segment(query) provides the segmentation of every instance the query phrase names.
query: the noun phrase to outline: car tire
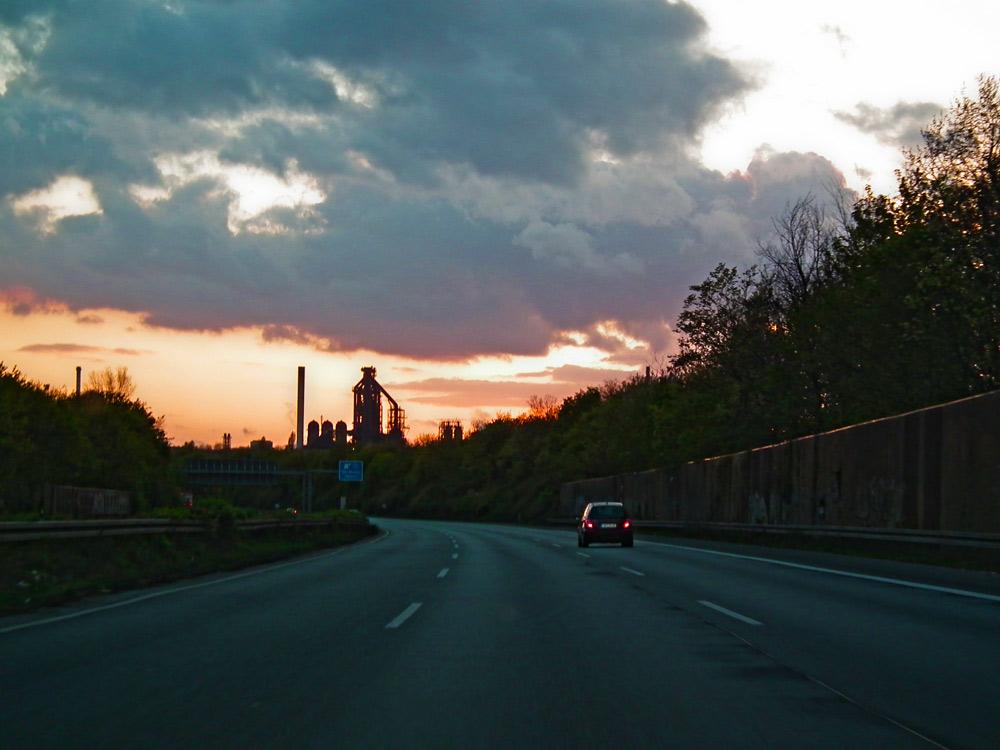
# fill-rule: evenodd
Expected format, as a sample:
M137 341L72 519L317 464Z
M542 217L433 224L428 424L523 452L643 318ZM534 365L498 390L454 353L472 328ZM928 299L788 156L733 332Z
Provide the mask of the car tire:
M622 541L622 547L633 547L634 545L634 540L630 539Z
M579 540L579 546L586 548L589 544L586 540L585 538L581 537Z

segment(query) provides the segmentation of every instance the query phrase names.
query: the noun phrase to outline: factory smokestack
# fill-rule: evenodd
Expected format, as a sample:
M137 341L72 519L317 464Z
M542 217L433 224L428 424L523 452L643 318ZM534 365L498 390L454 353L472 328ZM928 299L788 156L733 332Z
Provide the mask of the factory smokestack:
M298 373L297 419L296 434L296 449L299 450L303 448L304 412L305 388L305 366L298 366Z
M82 370L81 366L76 366L76 395L79 396L81 395L81 374Z

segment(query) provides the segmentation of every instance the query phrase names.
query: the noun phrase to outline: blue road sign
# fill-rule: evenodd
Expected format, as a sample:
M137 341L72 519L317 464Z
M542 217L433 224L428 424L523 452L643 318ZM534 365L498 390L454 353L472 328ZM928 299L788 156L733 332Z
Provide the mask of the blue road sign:
M359 482L363 481L363 461L355 461L341 460L339 463L339 481L346 481Z

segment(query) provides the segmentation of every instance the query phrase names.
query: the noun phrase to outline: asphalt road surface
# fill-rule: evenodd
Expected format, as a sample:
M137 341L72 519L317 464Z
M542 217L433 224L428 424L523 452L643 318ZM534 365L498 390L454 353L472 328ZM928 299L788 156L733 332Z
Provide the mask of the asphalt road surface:
M638 537L634 549L595 545L581 550L569 530L384 520L381 535L368 542L275 565L96 599L0 621L0 748L610 748L796 748L1000 748L1000 586L994 576L820 555L695 542L659 542Z

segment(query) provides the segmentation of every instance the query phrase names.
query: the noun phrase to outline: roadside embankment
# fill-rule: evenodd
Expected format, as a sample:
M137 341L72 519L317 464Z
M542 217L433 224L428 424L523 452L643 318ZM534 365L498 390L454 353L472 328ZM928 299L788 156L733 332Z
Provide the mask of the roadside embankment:
M377 532L377 528L367 523L321 525L295 524L248 530L231 527L200 533L165 533L73 538L46 538L0 544L0 614L8 614L82 598L88 595L136 588L215 572L232 570L300 555L319 549L353 543Z

